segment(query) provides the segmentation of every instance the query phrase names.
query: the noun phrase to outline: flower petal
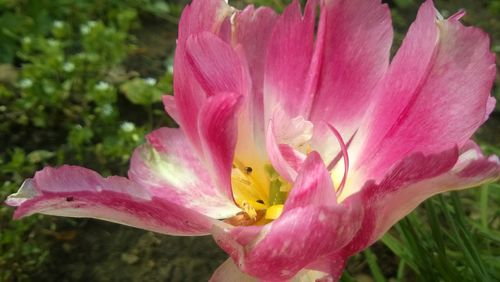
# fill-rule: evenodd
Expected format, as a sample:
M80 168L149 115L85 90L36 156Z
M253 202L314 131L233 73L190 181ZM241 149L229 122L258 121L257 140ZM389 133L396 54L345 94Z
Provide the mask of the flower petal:
M171 235L205 235L212 227L215 221L210 218L175 203L152 195L145 189L138 184L125 178L114 176L103 178L95 172L85 168L72 166L65 166L58 168L52 168L48 167L36 173L33 179L27 179L18 193L10 196L5 203L18 207L13 217L18 218L30 215L34 213L42 213L52 215L74 217L86 217L104 220Z
M484 122L487 111L491 110L491 99L489 95L495 75L495 57L489 50L489 37L477 28L465 27L455 18L440 21L432 1L428 1L421 6L416 20L412 25L402 45L391 64L388 74L375 92L376 96L373 109L360 133L368 137L360 141L365 145L362 158L355 167L366 166L368 174L373 176L375 180L380 180L392 164L415 152L422 152L426 154L438 153L456 144L460 147L467 141L478 127Z
M219 36L223 25L229 21L228 18L232 13L232 9L224 0L194 0L191 5L186 6L179 22L179 29L176 50L174 60L174 97L178 112L178 117L176 120L184 130L189 140L197 152L201 152L201 146L196 125L199 111L206 99L206 94L203 89L193 75L186 53L186 42L191 36L205 32L209 32Z
M317 259L341 248L350 241L359 228L362 217L362 210L356 205L343 205L332 207L322 207L311 206L295 208L283 214L273 222L263 227L239 227L222 229L218 226L214 226L212 233L217 243L237 262L241 270L259 279L266 280L283 280L292 278L301 270Z
M320 18L320 26L318 32L316 51L320 57L315 67L311 72L317 72L318 80L317 85L307 92L315 93L310 119L313 123L324 122L332 124L343 133L343 139L348 140L360 124L371 100L370 95L373 88L386 72L388 65L393 33L392 29L390 11L386 4L381 4L379 0L355 0L345 1L336 0L323 2Z
M284 206L283 213L296 208L310 206L335 206L337 203L335 192L329 172L327 170L323 161L318 153L313 151L309 154L302 167Z
M291 279L301 270L319 259L337 251L350 241L359 229L363 214L359 203L353 203L336 205L335 194L327 169L317 152L311 152L306 160L294 186L287 200L282 214L279 218L265 226L233 227L218 225L213 228L212 233L216 241L238 264L241 270L260 279L275 280Z
M251 91L248 91L248 101L246 104L248 115L250 126L247 130L251 131L254 142L261 146L265 143L263 135L264 131L264 109L263 94L264 70L266 59L266 53L271 35L269 31L273 30L277 17L276 13L272 9L265 7L261 7L256 9L252 6L248 6L242 11L235 14L233 29L233 42L234 48L242 48L240 54L244 56L244 61L246 61L251 79Z
M464 148L459 156L456 148L436 154L425 156L421 153L414 154L400 162L379 184L372 182L367 183L363 189L344 201L348 202L365 202L365 215L362 227L347 249L351 255L368 246L377 240L394 224L413 210L423 201L436 194L454 190L459 190L479 185L486 182L493 181L500 177L500 162L496 156L486 158L479 153L476 147L468 145Z
M212 282L225 282L223 281L231 282L235 281L242 282L257 282L258 280L242 272L237 266L231 258L228 258L224 263L220 265L212 275L209 281Z
M208 98L206 103L201 110L198 125L201 141L206 163L208 167L212 172L212 176L219 190L229 199L233 199L231 181L231 173L237 136L237 124L236 113L241 103L241 95L233 93L222 93Z
M234 202L223 193L211 178L210 173L198 158L181 130L174 128L162 128L152 132L147 136L148 144L139 147L132 156L129 174L130 179L149 189L152 194L158 197L196 211L212 218L225 218L233 216L241 210L234 205Z
M176 103L175 104L175 99L173 96L169 95L164 95L162 96L162 100L164 107L164 108L167 114L178 123L179 119L179 114Z
M301 10L299 2L295 0L285 10L277 21L270 40L267 53L266 61L264 85L264 93L265 121L269 120L276 105L280 105L289 116L295 116L304 115L309 107L313 93L308 93L304 92L304 82L307 76L313 51L314 29L317 1L308 1L305 9L304 16L301 15Z
M208 97L221 92L233 92L245 95L247 91L247 77L239 57L229 44L226 43L217 36L208 32L204 32L190 36L186 42L186 55L192 72Z

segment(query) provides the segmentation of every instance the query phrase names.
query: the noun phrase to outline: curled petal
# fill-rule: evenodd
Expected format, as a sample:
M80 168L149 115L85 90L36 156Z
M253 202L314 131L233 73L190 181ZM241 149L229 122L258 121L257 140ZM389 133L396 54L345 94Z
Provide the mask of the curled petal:
M228 18L233 12L232 8L223 0L195 0L183 10L179 23L179 27L177 43L174 61L174 79L173 83L175 104L178 111L176 120L184 130L188 140L197 152L201 154L201 145L196 125L198 118L198 114L205 101L207 95L198 81L194 77L187 55L187 50L186 43L189 38L202 33L210 33L216 35L220 35L223 26L229 22Z
M234 227L219 225L214 226L212 233L216 241L232 258L238 265L241 270L257 278L266 280L280 280L292 278L301 270L313 262L339 250L350 241L360 227L363 216L363 212L359 204L354 202L338 205L336 204L335 195L328 173L323 162L317 153L311 152L304 165L288 198L281 216L271 223L264 226Z
M305 161L284 206L283 212L300 207L313 206L334 206L337 202L334 188L332 184L331 177L324 164L323 161L317 152L311 152Z
M284 213L276 220L264 227L256 228L231 228L221 229L215 225L212 232L216 241L238 264L241 270L259 279L268 280L283 280L292 278L312 261L327 254L340 249L350 241L360 226L362 215L361 209L355 205L348 206L320 207L310 206L296 208Z
M380 180L392 164L415 152L427 154L439 153L456 144L461 147L484 121L491 108L492 100L489 94L495 75L495 56L489 51L489 37L477 28L465 27L455 18L440 20L431 0L423 4L402 45L392 62L388 73L384 80L375 91L375 99L373 109L359 133L367 136L362 142L365 146L362 157L355 167L365 167L375 180Z
M500 176L500 162L496 156L488 157L482 156L475 146L467 145L458 156L458 149L451 149L438 154L434 154L426 156L420 153L413 154L402 161L396 166L391 171L379 184L372 182L367 183L360 192L346 199L345 202L365 202L365 214L363 226L347 248L350 255L370 245L378 239L394 224L413 210L423 201L436 194L454 190L459 190L476 186L487 182L497 180Z
M206 169L198 158L181 130L173 128L161 128L150 133L147 137L148 143L136 149L132 157L129 173L130 179L149 189L150 193L156 196L214 218L226 218L232 216L240 211L234 204L231 198L227 196L211 178L210 171Z
M118 223L165 234L180 235L205 235L212 227L215 220L170 201L152 195L145 189L138 184L125 178L114 176L103 178L95 172L85 168L72 166L64 166L59 168L52 168L48 167L36 173L33 179L27 179L18 193L9 196L6 203L17 207L13 217L19 218L36 213L40 213L52 215L74 217L89 217Z
M229 199L233 199L231 183L231 172L237 135L237 126L236 113L241 103L241 96L234 93L221 93L209 98L201 110L198 124L198 128L201 138L203 151L208 168L212 173L212 177L222 193Z

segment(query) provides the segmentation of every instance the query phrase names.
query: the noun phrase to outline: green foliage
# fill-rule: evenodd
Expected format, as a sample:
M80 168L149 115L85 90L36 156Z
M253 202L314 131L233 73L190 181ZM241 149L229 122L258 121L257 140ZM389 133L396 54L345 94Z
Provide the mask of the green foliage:
M160 95L172 92L172 75L168 70L171 58L166 57L175 40L176 25L183 6L173 1L149 0L0 0L0 134L0 202L16 190L25 178L32 176L35 171L47 165L56 166L65 163L88 166L105 174L125 174L130 154L150 130L173 122L164 116ZM61 280L142 280L196 281L205 280L225 256L209 238L171 238L115 225L83 220L61 219L37 215L18 221L12 221L12 208L0 204L0 281ZM500 276L498 258L500 251L498 209L500 185L495 183L470 191L433 198L401 222L370 249L352 259L341 281L355 281L368 274L377 281L491 281ZM482 26L493 36L492 49L500 53L500 1L435 0L443 14L452 13L459 7L465 7L470 13L464 19L467 23ZM410 0L389 0L392 7L396 46L400 43L420 1ZM500 154L497 130L494 122L481 133L481 146L487 154ZM241 8L245 4L265 5L281 11L291 0L236 0L231 3ZM166 36L157 34L157 30L166 30ZM499 98L500 90L497 86L495 93ZM147 62L143 68L137 61Z

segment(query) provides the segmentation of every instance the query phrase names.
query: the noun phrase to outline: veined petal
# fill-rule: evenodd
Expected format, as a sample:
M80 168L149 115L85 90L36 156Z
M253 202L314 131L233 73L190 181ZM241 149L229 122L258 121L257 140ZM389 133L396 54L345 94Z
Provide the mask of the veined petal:
M200 109L204 103L207 95L200 84L194 77L186 53L186 42L190 37L204 32L208 32L216 35L220 35L223 25L229 22L228 18L234 10L223 0L194 0L191 5L186 6L179 21L179 27L177 45L174 60L174 81L173 81L175 105L178 110L178 114L176 120L184 130L188 139L198 153L201 153L201 144L196 126Z
M281 106L289 116L294 116L305 115L312 101L312 97L313 93L305 93L304 82L307 76L312 57L314 41L314 29L317 1L308 1L305 9L304 16L302 16L299 2L295 0L285 10L277 21L270 40L267 53L266 62L264 84L264 106L266 123L269 120L276 105Z
M248 70L248 91L246 91L246 100L239 115L238 136L238 141L236 149L236 154L241 162L251 165L266 162L265 141L264 112L263 92L264 70L266 59L266 52L271 36L271 31L274 27L277 17L276 13L272 9L263 7L256 9L252 6L248 6L243 11L235 13L232 23L232 46L240 57L243 64L245 63Z
M367 183L359 193L353 195L344 201L348 202L365 202L365 216L361 229L346 249L350 255L368 246L377 240L394 224L413 210L423 201L436 194L454 190L459 190L476 186L487 182L497 180L500 176L500 162L496 156L487 158L481 155L477 148L468 144L459 155L457 149L452 149L436 154L425 156L421 153L413 154L402 161L378 184L371 182Z
M393 34L392 29L390 11L386 4L381 4L379 0L333 0L322 2L317 42L315 49L316 62L310 71L312 76L317 76L317 84L311 84L307 92L316 93L310 115L310 119L314 124L324 122L332 124L343 133L343 139L347 140L361 124L362 119L371 101L372 89L387 71ZM328 138L333 141L327 144L335 144L334 138ZM324 137L330 137L329 133Z
M335 195L328 172L319 155L312 151L306 160L294 186L285 204L284 210L280 217L265 226L235 227L218 225L211 231L218 245L225 250L239 266L241 270L259 279L268 280L279 280L290 279L313 262L339 250L350 241L360 227L363 215L360 203L336 204Z
M271 30L273 30L277 17L276 13L272 9L265 7L261 7L256 9L252 6L248 6L242 11L235 14L233 28L233 41L232 43L234 47L243 50L239 54L245 58L241 60L246 61L251 80L251 89L248 93L248 101L244 110L248 112L246 117L250 125L246 130L250 131L251 135L252 141L258 145L255 146L262 148L265 143L264 138L264 108L263 93L264 73L266 58L266 54L271 36Z
M162 128L152 132L147 136L148 144L139 147L132 156L129 174L130 179L149 189L152 194L156 196L214 218L226 218L232 216L240 211L229 196L222 191L211 178L210 172L198 158L181 130L174 128Z
M206 103L201 110L198 122L198 128L202 142L202 146L206 164L211 171L213 179L218 186L220 191L229 199L233 199L231 181L231 173L237 136L237 119L236 114L242 99L241 95L233 93L220 93L207 99Z
M231 46L212 33L207 32L203 32L198 34L190 36L186 42L186 55L191 68L191 71L206 94L209 97L221 92L233 92L245 95L247 91L247 77L240 59Z
M341 205L332 207L320 206L311 206L295 208L283 214L273 222L263 227L248 227L222 228L215 226L212 232L216 241L238 264L241 270L261 280L285 280L291 278L313 261L327 254L338 250L348 243L359 229L362 217L362 211L359 206L353 205Z
M333 188L331 177L323 161L318 153L313 151L309 154L302 167L284 206L283 213L299 207L312 206L335 206L337 203L334 186Z
M176 105L174 96L168 95L164 95L162 96L162 100L164 107L164 108L167 114L178 123L179 119L179 112Z
M17 207L13 217L19 218L36 213L40 213L52 215L74 217L89 217L118 223L165 234L180 235L205 235L211 228L215 220L163 198L159 198L149 192L138 184L123 177L113 176L104 178L95 172L86 168L71 166L63 166L59 168L52 168L48 167L36 173L33 179L27 179L18 193L9 196L6 203Z
M416 20L412 25L402 45L391 64L388 74L375 92L376 96L371 113L367 117L366 122L360 132L363 137L359 141L364 144L362 157L355 166L358 168L364 166L374 179L380 180L392 164L415 152L427 154L438 153L456 144L461 147L484 121L488 111L491 111L492 99L489 95L495 75L495 57L489 50L489 40L487 35L477 28L465 27L454 17L447 20L440 20L431 0L421 6Z

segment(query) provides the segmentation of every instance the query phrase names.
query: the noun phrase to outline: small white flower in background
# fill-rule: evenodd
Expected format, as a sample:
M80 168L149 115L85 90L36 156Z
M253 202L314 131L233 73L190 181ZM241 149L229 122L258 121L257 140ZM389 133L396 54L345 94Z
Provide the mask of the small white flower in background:
M64 27L64 23L61 21L57 20L53 22L53 27L59 29Z
M132 132L135 128L135 124L131 122L126 121L121 124L121 129L125 132Z
M27 36L22 39L23 44L30 44L32 43L32 39L29 37Z
M63 66L63 70L66 72L71 72L75 69L75 65L71 62L66 62Z
M105 91L109 89L110 87L109 83L108 83L104 81L100 81L95 87L96 90L101 91Z
M88 34L92 28L96 25L96 22L94 21L90 21L88 22L84 25L81 26L80 30L82 34Z
M102 108L102 113L104 116L108 116L112 114L113 112L113 107L109 104L105 104Z
M19 86L24 89L30 88L33 84L33 81L30 79L22 79L21 81L20 79Z
M60 45L59 41L51 39L47 40L48 45L52 47L56 47Z
M151 78L151 77L149 78L145 78L144 80L146 84L152 86L156 85L157 81L155 78Z

